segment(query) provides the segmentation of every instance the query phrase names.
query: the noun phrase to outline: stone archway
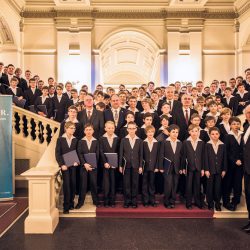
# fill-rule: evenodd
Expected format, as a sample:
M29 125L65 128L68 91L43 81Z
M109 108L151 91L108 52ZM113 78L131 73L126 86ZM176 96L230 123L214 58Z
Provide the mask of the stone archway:
M101 81L107 86L113 86L115 87L122 83L133 86L139 85L143 83L147 83L149 81L158 81L160 73L160 55L159 53L160 49L154 40L145 34L137 31L120 31L108 37L102 44L99 51L100 55L100 61Z

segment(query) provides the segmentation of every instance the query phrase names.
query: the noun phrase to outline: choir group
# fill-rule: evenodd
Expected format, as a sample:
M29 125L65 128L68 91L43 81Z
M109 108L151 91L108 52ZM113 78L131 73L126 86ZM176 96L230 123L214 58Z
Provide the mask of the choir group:
M23 79L21 69L15 67L11 64L5 67L0 62L0 93L12 95L15 99L15 104L38 114L57 121L61 123L60 133L55 150L56 158L62 172L63 180L64 204L64 213L69 213L69 209L80 209L84 204L86 193L90 189L94 205L100 206L99 198L100 190L104 193L104 207L115 207L116 193L121 191L124 196L124 208L132 207L137 208L138 201L137 196L140 191L143 206L157 206L155 193L164 193L164 206L168 209L174 209L178 193L181 201L185 201L187 209L192 209L193 205L201 209L207 208L213 210L221 211L221 202L226 209L235 211L241 199L243 174L245 178L245 188L248 210L250 206L249 196L250 190L249 142L250 127L250 69L246 69L244 77L231 78L228 82L214 80L209 86L205 86L203 82L198 80L197 84L176 82L165 87L158 87L152 82L128 90L125 85L121 84L118 91L108 86L105 93L102 85L98 84L93 94L89 93L87 84L78 92L69 81L65 84L56 83L51 76L46 83L37 76L32 77L31 72L27 70ZM244 114L249 118L245 123L241 124L241 120L237 116ZM79 194L78 203L74 204L75 194ZM240 131L243 125L244 131Z

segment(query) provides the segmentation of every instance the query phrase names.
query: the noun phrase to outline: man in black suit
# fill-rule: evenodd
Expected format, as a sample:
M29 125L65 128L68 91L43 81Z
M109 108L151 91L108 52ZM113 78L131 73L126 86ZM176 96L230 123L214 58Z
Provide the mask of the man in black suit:
M104 131L104 119L103 112L99 111L94 108L94 103L93 96L90 94L89 94L85 97L84 101L85 109L78 113L78 120L83 124L83 128L87 123L93 124L92 125L94 129L94 135L93 133L94 138L99 139L99 137L103 135Z
M250 234L250 152L249 154L250 150L250 105L249 105L245 108L244 113L246 117L246 121L244 125L244 133L242 139L243 137L243 155L244 175L244 184L246 201L248 213L248 224L242 228L243 230L249 234Z
M26 80L23 78L22 78L21 74L22 76L22 72L21 68L16 68L15 72L15 76L18 80L18 84L17 86L22 89L23 92L28 89L28 85Z
M29 106L34 105L35 101L38 97L42 95L42 91L36 88L36 82L34 78L31 78L29 81L29 85L30 87L26 90L24 92L24 97L26 100L25 108L28 109Z
M192 97L186 94L184 94L181 99L182 107L180 108L181 107L176 108L173 114L172 113L173 119L173 124L175 124L179 126L180 130L178 139L182 141L186 139L186 135L187 135L186 131L188 130L188 126L189 126L191 122L190 121L192 115L198 112L195 110L190 108L192 103Z
M7 70L7 74L3 74L0 80L0 81L4 86L6 90L10 85L10 81L14 76L14 72L15 68L13 64L9 64Z
M112 121L114 122L116 127L115 132L116 136L120 134L120 130L126 123L125 117L127 112L126 109L122 108L120 108L120 101L118 95L114 94L111 98L111 108L104 111L104 118L105 122L108 121Z
M67 113L68 108L70 104L68 98L62 95L63 89L59 84L56 88L57 94L57 95L52 98L53 109L54 115L54 119L59 122L62 122L65 118L65 116Z
M164 96L163 101L168 102L170 105L171 114L175 113L175 111L179 109L182 106L180 102L175 100L174 101L175 88L172 86L168 86L167 88L166 86L165 93L165 98Z

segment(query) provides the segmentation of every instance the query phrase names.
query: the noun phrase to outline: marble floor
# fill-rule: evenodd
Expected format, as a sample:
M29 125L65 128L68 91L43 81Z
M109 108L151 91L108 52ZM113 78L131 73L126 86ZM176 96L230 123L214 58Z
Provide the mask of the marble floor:
M227 249L250 249L250 236L240 230L241 226L245 224L246 220L242 219L122 219L100 218L60 218L60 222L54 234L52 235L24 235L23 225L26 214L0 239L0 250L11 250L15 249L22 250L52 250L101 249L127 249L131 250L136 249Z

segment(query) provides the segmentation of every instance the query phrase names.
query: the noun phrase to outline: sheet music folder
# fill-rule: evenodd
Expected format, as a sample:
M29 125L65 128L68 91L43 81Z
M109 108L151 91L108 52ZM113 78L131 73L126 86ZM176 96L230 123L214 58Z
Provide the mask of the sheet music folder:
M67 153L63 154L63 157L65 165L68 167L74 166L75 163L78 163L79 165L80 161L77 154L76 150L72 150L74 151L71 151Z
M90 164L92 168L96 169L97 168L97 164L96 153L86 153L88 154L84 154L85 161L89 164Z
M118 166L118 154L116 153L104 153L107 159L108 163L111 167L112 168L117 168Z

